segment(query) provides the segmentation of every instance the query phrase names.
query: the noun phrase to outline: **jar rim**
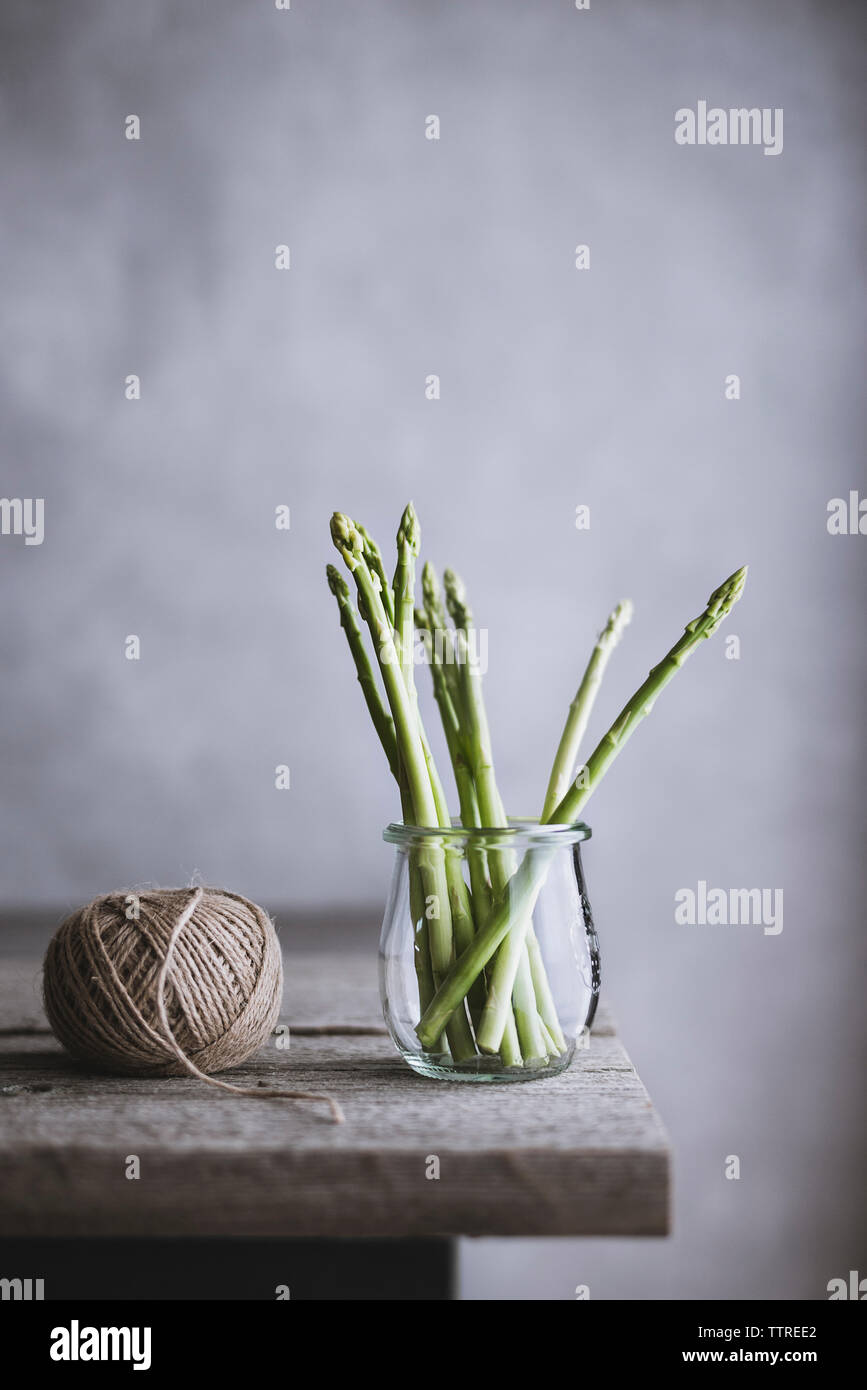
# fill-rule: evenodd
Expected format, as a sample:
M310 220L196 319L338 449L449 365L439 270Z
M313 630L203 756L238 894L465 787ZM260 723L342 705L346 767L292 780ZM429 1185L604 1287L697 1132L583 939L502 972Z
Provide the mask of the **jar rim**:
M383 830L383 840L399 846L432 841L455 845L468 843L497 841L534 846L572 845L588 840L592 834L591 826L581 821L564 824L540 824L538 820L510 818L506 826L492 827L464 827L455 819L449 828L412 825L392 822Z

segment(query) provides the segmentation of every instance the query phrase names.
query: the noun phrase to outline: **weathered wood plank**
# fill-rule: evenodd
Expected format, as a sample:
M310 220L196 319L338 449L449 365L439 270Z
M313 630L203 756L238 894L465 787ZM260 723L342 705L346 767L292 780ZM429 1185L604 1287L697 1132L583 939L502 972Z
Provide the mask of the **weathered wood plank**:
M47 1022L42 1005L41 990L41 962L30 958L13 957L9 959L0 958L0 1033L23 1033L46 1030Z
M626 1054L610 1029L595 1034L567 1073L543 1081L511 1086L436 1082L417 1077L400 1060L386 1036L294 1036L288 1052L269 1045L231 1077L243 1084L283 1084L335 1094L346 1114L345 1126L332 1126L324 1107L285 1101L254 1101L217 1092L190 1078L137 1079L95 1076L71 1061L48 1033L28 1032L0 1037L0 1233L7 1235L373 1236L663 1234L668 1228L668 1154L665 1133ZM293 1027L380 1026L375 962L364 956L297 953L287 960L287 1015ZM25 1018L44 1026L21 986L38 973L29 961L11 972L1 967L0 1028ZM131 1181L124 1174L130 1153L141 1159L141 1178ZM440 1178L427 1178L429 1155L439 1157Z
M617 1039L600 1039L579 1055L569 1073L527 1086L493 1087L429 1082L414 1076L393 1054L388 1039L303 1040L278 1064L267 1056L232 1074L245 1083L291 1077L293 1087L327 1089L341 1100L347 1123L333 1127L319 1106L278 1101L256 1102L209 1091L192 1079L136 1080L92 1077L65 1060L50 1039L26 1038L13 1053L5 1039L0 1107L0 1231L6 1234L370 1235L663 1233L667 1223L667 1157L664 1133ZM142 1161L142 1179L125 1179L126 1157L135 1152ZM440 1180L424 1176L430 1154L440 1159Z

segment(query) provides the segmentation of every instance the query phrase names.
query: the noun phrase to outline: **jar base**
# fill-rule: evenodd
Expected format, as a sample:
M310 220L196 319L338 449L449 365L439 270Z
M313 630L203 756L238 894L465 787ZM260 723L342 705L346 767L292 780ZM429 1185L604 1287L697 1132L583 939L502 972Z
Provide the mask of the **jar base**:
M560 1074L568 1068L574 1055L575 1049L574 1044L557 1057L550 1058L547 1064L528 1067L505 1067L498 1057L480 1055L458 1064L451 1059L433 1054L420 1054L398 1049L406 1062L417 1074L433 1079L455 1082L487 1083L500 1084L519 1083L549 1078Z

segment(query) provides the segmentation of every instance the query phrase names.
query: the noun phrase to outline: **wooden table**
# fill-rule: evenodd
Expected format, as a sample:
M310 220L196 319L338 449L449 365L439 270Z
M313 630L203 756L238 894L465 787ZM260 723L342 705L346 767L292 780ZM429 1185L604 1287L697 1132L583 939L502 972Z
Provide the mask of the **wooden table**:
M450 1259L444 1238L459 1236L665 1235L669 1218L669 1151L663 1127L603 1008L587 1047L561 1076L521 1086L434 1082L415 1076L395 1052L382 1024L373 953L287 952L284 1017L292 1032L289 1050L270 1044L232 1077L243 1084L283 1082L335 1095L345 1111L346 1125L334 1126L323 1106L286 1101L259 1102L214 1091L191 1077L144 1080L93 1075L68 1058L48 1030L39 995L39 961L29 957L0 962L0 1276L14 1275L10 1260L36 1254L62 1271L64 1251L83 1277L100 1263L94 1252L139 1251L147 1242L185 1240L175 1256L218 1238L235 1242L281 1241L297 1287L300 1267L320 1252L320 1286L338 1290L376 1285L377 1250L366 1242L389 1240L386 1262L399 1296L444 1297ZM129 1156L138 1155L141 1177L127 1178ZM166 1250L155 1265L166 1288ZM205 1258L198 1277L207 1279L214 1262ZM213 1295L275 1297L270 1285L265 1293ZM432 1280L413 1276L425 1263ZM353 1251L364 1256L353 1276Z

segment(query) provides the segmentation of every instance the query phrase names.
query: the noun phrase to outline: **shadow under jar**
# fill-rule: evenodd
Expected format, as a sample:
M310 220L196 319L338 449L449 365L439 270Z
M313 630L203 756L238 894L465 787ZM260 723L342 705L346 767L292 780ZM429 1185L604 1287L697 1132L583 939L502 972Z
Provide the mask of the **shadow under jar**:
M506 1082L539 1079L557 1074L569 1066L579 1037L585 1037L595 1014L601 980L598 946L583 874L580 846L592 833L587 825L543 825L530 821L512 821L502 829L431 828L392 824L384 832L384 840L396 846L396 860L381 932L379 966L382 1007L391 1037L409 1066L425 1076L450 1080Z

